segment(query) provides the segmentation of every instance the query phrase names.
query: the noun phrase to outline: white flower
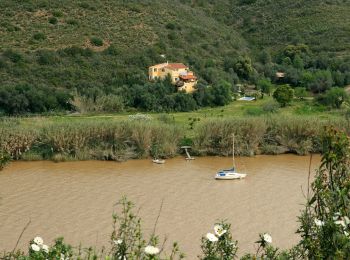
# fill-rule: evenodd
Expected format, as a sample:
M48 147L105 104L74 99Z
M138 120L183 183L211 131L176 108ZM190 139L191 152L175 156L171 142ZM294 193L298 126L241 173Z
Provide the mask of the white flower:
M324 225L324 222L316 218L315 217L314 222L316 225L316 226L320 226L319 227Z
M61 253L60 258L60 260L69 260L69 257L65 257L65 256L66 255Z
M350 223L350 219L346 216L344 216L344 220L346 225L349 225Z
M338 212L336 212L333 217L333 219L334 221L338 220L341 214Z
M37 252L40 251L40 247L36 244L31 244L31 246L32 250Z
M155 255L159 253L160 251L158 248L150 245L146 246L144 250L146 254L151 255Z
M334 222L335 224L340 225L344 227L346 226L344 220L338 220Z
M224 229L223 229L222 225L215 225L214 228L215 234L219 237L220 237L226 233L228 231Z
M44 252L48 253L49 251L49 247L46 245L42 245L42 248Z
M267 233L266 232L263 236L264 241L268 243L272 243L272 237Z
M211 242L217 242L218 240L218 239L215 235L211 233L207 233L206 238Z
M35 237L34 239L34 243L40 246L44 245L43 244L43 239L40 237Z
M121 239L117 239L119 240L113 240L113 242L117 245L119 245L123 243L123 240Z

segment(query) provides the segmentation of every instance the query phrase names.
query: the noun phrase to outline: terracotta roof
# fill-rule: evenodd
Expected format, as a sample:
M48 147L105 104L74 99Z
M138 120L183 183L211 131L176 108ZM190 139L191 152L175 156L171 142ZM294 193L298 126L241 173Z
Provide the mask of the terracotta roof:
M197 79L197 77L193 75L180 75L179 77L184 80Z
M157 64L149 67L152 68L162 68L167 66L169 64L167 63L163 63L161 64Z
M184 69L188 68L187 66L182 63L169 63L166 67L166 68L173 69Z

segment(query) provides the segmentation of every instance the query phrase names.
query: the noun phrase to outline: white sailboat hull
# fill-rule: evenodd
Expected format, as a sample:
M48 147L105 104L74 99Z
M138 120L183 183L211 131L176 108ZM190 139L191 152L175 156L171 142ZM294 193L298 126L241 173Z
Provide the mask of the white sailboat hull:
M235 172L223 171L222 172L218 172L215 176L215 179L220 180L227 180L240 179L244 179L247 175L247 174Z

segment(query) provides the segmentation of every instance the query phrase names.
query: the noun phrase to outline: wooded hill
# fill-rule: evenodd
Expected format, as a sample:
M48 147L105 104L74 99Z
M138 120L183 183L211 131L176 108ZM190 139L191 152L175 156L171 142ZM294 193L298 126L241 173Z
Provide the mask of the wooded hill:
M218 93L222 96L230 85L232 90L237 83L257 84L260 79L274 79L274 73L278 70L289 72L285 82L295 86L304 86L310 88L305 81L305 73L325 75L322 80L328 82L326 87L350 85L350 5L349 1L279 0L275 1L257 0L130 0L76 1L64 0L55 2L46 0L3 0L0 4L0 110L6 114L70 110L82 103L93 105L97 102L107 103L116 111L128 106L143 110L166 111L187 111L202 105L219 105L226 102L198 102L199 98L187 97L171 88L151 86L147 81L147 66L167 60L187 63L201 78L200 89L208 85L219 86L219 90L211 90L207 97ZM155 88L166 90L157 92ZM37 104L37 100L42 100L42 104ZM180 107L174 104L182 103Z

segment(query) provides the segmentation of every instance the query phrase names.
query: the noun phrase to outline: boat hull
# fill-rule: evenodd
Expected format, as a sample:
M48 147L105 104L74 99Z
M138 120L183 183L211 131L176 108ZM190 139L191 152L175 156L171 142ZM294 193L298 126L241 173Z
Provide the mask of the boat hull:
M230 180L239 179L243 179L245 178L247 174L234 172L230 172L224 171L226 172L220 172L216 174L215 179L220 180Z
M153 163L160 164L164 164L165 162L165 160L153 159L155 160L152 160Z

